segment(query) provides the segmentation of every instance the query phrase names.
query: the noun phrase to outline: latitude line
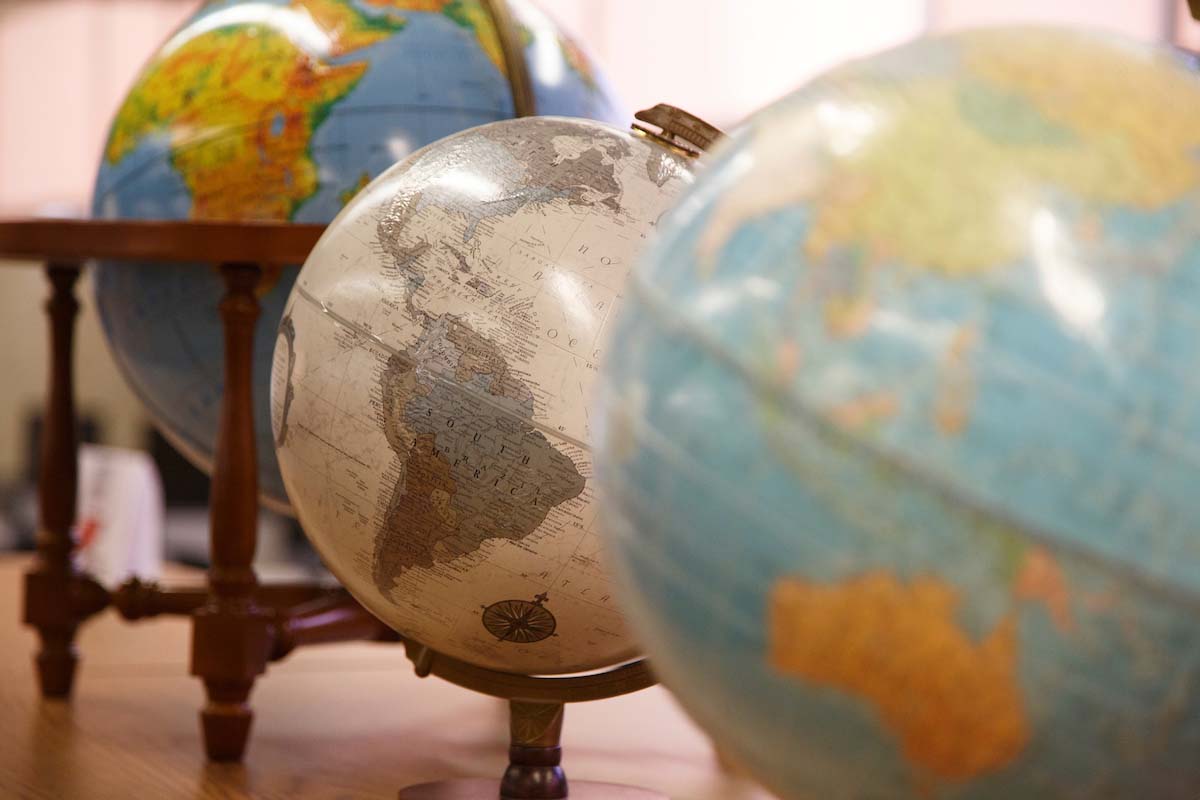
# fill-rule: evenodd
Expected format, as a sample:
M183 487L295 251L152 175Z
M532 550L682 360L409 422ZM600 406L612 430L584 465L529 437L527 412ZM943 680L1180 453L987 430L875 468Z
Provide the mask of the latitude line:
M574 445L584 451L590 453L590 445L563 431L559 431L530 417L526 417L515 414L507 407L461 384L452 382L436 372L430 371L430 375L435 379L445 384L454 386L456 390L491 408L499 414L511 420L527 425L546 436L553 437ZM404 358L404 353L386 342L378 335L367 330L357 323L339 314L310 293L298 282L295 287L298 294L325 314L365 339L375 344L391 355Z

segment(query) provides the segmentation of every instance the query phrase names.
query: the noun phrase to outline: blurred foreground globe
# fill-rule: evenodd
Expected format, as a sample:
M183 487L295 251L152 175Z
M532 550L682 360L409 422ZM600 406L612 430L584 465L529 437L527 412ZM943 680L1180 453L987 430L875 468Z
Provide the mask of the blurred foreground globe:
M726 146L678 207L634 277L602 371L596 459L603 512L623 605L658 674L732 757L788 798L1195 798L1200 782L1200 316L1200 87L1172 53L1097 35L1031 28L988 30L924 40L839 68L761 113Z
M491 3L474 0L261 0L234 2L208 2L162 46L141 73L113 122L96 182L94 212L97 217L149 219L274 220L326 223L374 176L422 145L470 126L514 116L514 92ZM223 376L222 333L216 308L224 287L214 269L102 264L95 275L97 308L117 362L163 434L195 464L208 470L214 449ZM525 0L510 0L517 40L524 46L537 111L627 123L582 52ZM285 510L287 503L270 439L267 389L273 340L261 334L257 339L255 374L260 489L267 503ZM274 330L296 272L295 266L276 278L263 298L263 329Z
M598 552L587 407L593 373L628 270L661 215L690 180L687 159L648 139L590 121L535 117L489 124L436 142L384 173L354 200L327 230L301 271L279 327L271 387L272 419L282 476L297 516L328 567L365 606L396 630L438 652L490 669L526 674L579 672L617 664L636 655Z

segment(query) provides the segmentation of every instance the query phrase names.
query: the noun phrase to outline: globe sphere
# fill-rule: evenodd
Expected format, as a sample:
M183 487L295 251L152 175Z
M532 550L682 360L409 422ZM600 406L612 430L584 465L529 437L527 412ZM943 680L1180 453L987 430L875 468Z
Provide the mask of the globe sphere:
M449 133L514 114L514 97L495 19L482 0L391 0L385 3L350 0L222 0L207 3L159 49L139 76L112 123L96 182L94 213L98 218L260 220L328 223L359 189L402 156ZM213 269L165 269L160 265L102 264L95 273L96 303L115 360L162 433L195 464L208 471L213 457L223 377L222 332L216 308L224 287ZM537 109L543 113L585 116L624 124L628 119L580 49L525 0L510 0L508 4L524 47ZM286 512L287 502L272 446L267 395L273 341L269 335L257 337L254 368L260 490L267 503ZM261 300L264 329L275 330L298 266L269 277Z
M598 384L596 461L612 568L631 623L659 675L726 752L784 797L856 798L1193 797L1200 782L1200 625L1200 492L1197 316L1189 308L1200 296L1200 85L1174 53L1108 36L1048 28L1002 28L929 38L833 70L754 117L719 153L678 205L633 276Z
M650 139L582 119L532 117L480 126L434 143L387 171L345 208L315 247L295 284L278 332L271 389L272 420L282 477L301 525L331 571L374 614L412 640L473 665L522 675L582 672L622 663L637 655L599 557L587 411L591 381L627 271L660 217L691 178L686 158Z

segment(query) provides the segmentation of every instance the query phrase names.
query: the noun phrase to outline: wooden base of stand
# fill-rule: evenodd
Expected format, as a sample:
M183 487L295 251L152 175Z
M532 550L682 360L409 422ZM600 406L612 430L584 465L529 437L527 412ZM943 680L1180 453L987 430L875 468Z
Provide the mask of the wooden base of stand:
M561 734L564 715L564 701L510 700L510 736L509 763L501 780L463 779L428 783L407 788L399 793L400 800L667 800L666 796L653 791L616 784L569 781L561 765L562 757Z
M407 788L399 792L399 800L507 800L500 793L499 784L496 780L478 779L462 779L427 783ZM571 781L568 800L668 800L667 795L655 791L609 783Z

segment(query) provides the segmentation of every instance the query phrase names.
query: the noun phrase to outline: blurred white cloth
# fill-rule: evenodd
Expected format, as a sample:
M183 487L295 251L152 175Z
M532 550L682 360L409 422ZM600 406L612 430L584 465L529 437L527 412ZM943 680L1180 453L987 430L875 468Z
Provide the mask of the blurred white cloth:
M164 508L161 481L153 460L145 452L104 446L85 445L80 448L77 518L78 559L81 567L107 588L112 589L133 575L146 580L157 579L161 573L163 557Z

